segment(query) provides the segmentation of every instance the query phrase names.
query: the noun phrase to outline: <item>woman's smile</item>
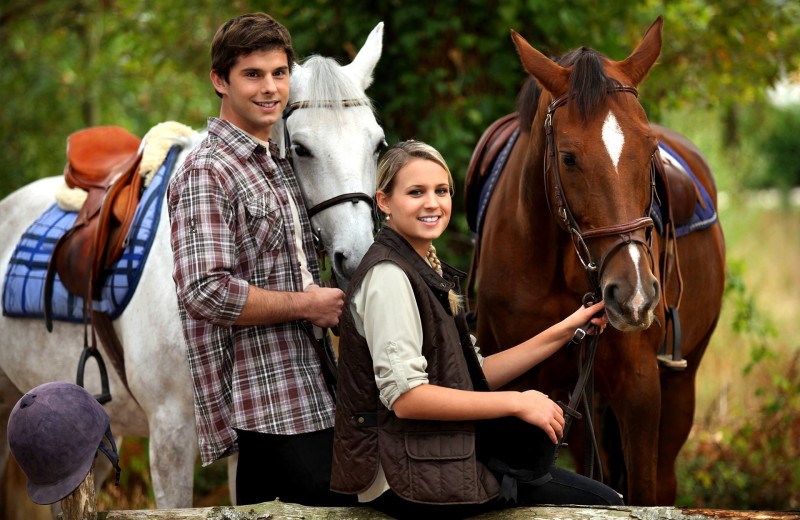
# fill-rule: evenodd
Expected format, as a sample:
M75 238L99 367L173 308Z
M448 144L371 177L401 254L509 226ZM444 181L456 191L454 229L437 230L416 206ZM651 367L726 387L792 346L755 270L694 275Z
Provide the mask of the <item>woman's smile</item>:
M415 158L399 169L395 177L394 186L390 196L378 191L378 201L382 211L387 215L387 224L407 240L421 256L425 257L431 243L441 235L449 223L452 205L450 191L449 176L446 170L436 162L427 159Z

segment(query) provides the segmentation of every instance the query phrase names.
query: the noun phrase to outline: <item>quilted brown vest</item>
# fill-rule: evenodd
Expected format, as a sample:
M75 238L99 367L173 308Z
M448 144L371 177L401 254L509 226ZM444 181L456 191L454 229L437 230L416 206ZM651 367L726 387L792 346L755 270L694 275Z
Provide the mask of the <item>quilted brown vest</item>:
M476 457L475 424L471 421L428 421L400 419L380 402L374 378L372 359L365 339L356 331L349 305L345 305L340 324L339 361L335 434L331 488L337 492L354 494L366 491L376 478L379 460L390 487L397 495L409 501L434 504L466 504L487 502L498 494L499 486L493 475ZM389 228L382 228L351 281L347 301L371 267L382 261L391 261L398 265L408 276L422 319L423 336L422 353L426 357L429 383L462 390L489 390L472 346L463 313L455 317L451 314L448 302L449 289L458 289L459 278L465 274L443 263L444 277L438 275L413 249L406 240Z

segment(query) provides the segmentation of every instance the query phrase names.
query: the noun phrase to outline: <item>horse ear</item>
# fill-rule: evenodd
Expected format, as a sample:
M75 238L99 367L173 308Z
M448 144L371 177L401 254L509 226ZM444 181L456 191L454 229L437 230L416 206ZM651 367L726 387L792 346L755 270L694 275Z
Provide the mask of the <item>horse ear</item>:
M381 56L384 22L379 22L371 32L366 41L351 63L343 67L343 70L354 77L360 84L364 91L371 85L373 80L372 75L374 69Z
M530 45L525 39L512 29L511 36L519 54L524 68L541 86L555 97L565 92L569 85L569 80L570 70L560 66L545 56Z
M627 59L619 63L619 69L628 76L635 87L645 79L661 53L662 41L663 15L659 15L648 30L640 43Z

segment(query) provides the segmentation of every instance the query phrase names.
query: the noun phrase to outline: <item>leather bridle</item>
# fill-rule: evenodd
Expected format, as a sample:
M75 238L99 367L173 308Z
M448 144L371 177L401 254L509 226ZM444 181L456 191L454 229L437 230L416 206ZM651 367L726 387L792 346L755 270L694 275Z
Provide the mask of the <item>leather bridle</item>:
M635 242L645 248L650 259L651 266L654 270L654 258L652 252L652 231L654 224L650 214L656 197L655 174L655 152L650 158L650 201L645 215L628 222L582 230L573 215L566 198L560 174L553 124L553 116L556 110L569 102L569 92L553 100L549 105L544 125L546 140L544 159L544 179L547 202L552 212L548 179L548 174L552 167L554 183L554 194L558 224L569 232L578 257L583 266L592 291L584 296L583 302L586 306L603 300L599 284L604 269L608 260L619 248ZM553 462L557 459L560 446L564 445L573 419L585 418L587 430L585 452L585 475L593 477L594 461L600 459L593 423L593 392L594 385L593 368L599 335L594 334L587 342L584 352L584 361L578 356L578 380L567 404L559 402L565 414L565 424L562 437L555 451ZM598 264L594 259L586 242L590 239L617 237L615 241L606 249ZM580 346L592 323L588 323L576 331L570 344ZM638 97L638 91L632 86L619 85L609 89L608 93L629 93ZM585 415L576 410L582 400ZM633 234L644 229L644 239ZM601 482L603 478L602 464L598 466Z
M549 105L544 125L546 140L546 147L544 159L544 169L545 191L549 207L551 205L548 182L548 173L552 167L554 181L555 201L559 224L570 233L577 255L583 265L593 290L595 303L602 298L599 287L599 281L607 261L618 248L633 243L637 243L643 246L647 252L652 266L654 266L654 260L651 248L652 242L652 231L654 224L650 214L655 198L655 157L651 156L650 178L651 188L650 202L645 215L629 222L582 230L573 215L567 201L561 179L553 126L553 115L558 108L564 106L569 100L569 93L554 99ZM587 245L587 240L615 236L619 238L603 253L599 263L595 261ZM620 85L609 89L609 93L629 93L638 97L638 92L633 86ZM634 232L645 229L645 239L634 236Z
M286 154L290 162L293 162L291 154L291 141L287 124L289 116L297 110L310 107L319 108L334 108L340 106L344 107L363 106L369 106L370 102L367 98L362 99L335 101L301 101L295 102L288 106L281 118L285 121L283 126ZM366 193L360 192L352 192L338 195L325 200L307 209L309 219L322 211L336 205L347 202L355 204L361 201L368 203L371 208L374 204L374 198Z
M294 170L294 164L291 152L291 140L288 128L288 119L296 110L306 108L329 108L361 106L370 106L370 99L363 98L359 99L336 101L298 101L289 105L282 115L284 136L285 153ZM366 202L372 208L372 214L374 215L375 201L373 196L363 192L351 192L337 195L323 201L307 209L309 220L317 214L331 207L348 202L356 204L360 201ZM325 256L325 250L318 232L312 228L312 234L317 252L320 257Z
M285 153L294 171L294 162L291 153L291 139L288 130L288 117L299 109L314 107L328 108L360 106L370 106L370 101L365 98L352 100L334 101L300 101L290 104L282 115L284 136ZM317 339L309 324L304 323L303 328L313 345L323 367L322 371L328 388L334 399L336 394L337 369L335 361L331 358L331 354L322 341ZM373 197L363 192L355 192L336 195L307 209L309 220L315 215L331 207L342 203L349 202L356 204L360 201L364 201L373 208L375 204ZM323 259L326 254L320 235L312 228L312 234L315 248L319 257ZM334 272L332 278L325 286L337 286ZM326 338L329 330L325 328L323 333Z

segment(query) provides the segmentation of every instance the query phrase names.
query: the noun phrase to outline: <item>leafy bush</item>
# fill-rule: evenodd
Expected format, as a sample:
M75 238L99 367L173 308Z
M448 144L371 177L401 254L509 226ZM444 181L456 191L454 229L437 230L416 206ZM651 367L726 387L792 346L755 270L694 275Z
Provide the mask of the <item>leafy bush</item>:
M758 403L754 410L738 420L728 420L720 426L697 430L687 443L681 455L682 464L678 465L678 505L727 509L764 510L783 510L800 507L800 466L796 463L800 450L797 440L800 436L800 350L790 354L777 352L769 341L776 336L775 327L758 310L743 280L744 262L729 261L726 278L725 304L734 307L730 326L740 339L749 345L749 361L743 365L741 384L755 386L754 395Z
M800 353L796 353L781 369L774 369L769 386L759 386L756 391L761 400L761 405L757 412L745 418L740 424L713 432L704 432L688 444L683 455L686 463L679 478L679 504L728 509L782 510L797 509L800 504L800 467L797 463L800 451L797 440L800 436ZM774 361L777 368L782 365L780 357Z
M800 149L800 104L778 107L764 102L751 108L743 119L743 132L755 137L755 149L765 157L764 168L745 178L745 187L756 188L778 187L785 190L793 186L800 186L800 159L797 154Z

